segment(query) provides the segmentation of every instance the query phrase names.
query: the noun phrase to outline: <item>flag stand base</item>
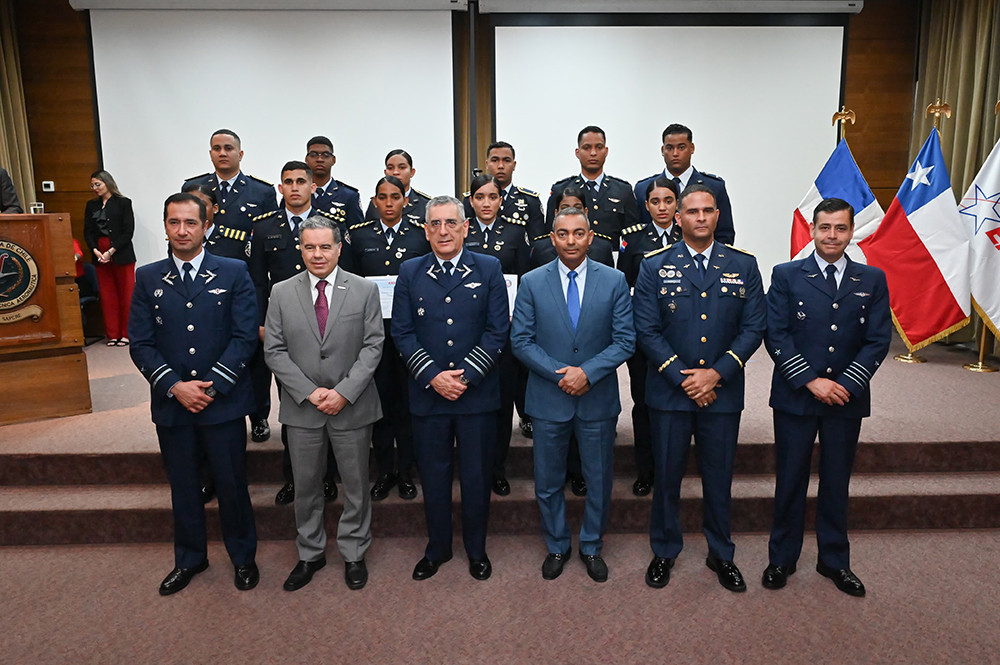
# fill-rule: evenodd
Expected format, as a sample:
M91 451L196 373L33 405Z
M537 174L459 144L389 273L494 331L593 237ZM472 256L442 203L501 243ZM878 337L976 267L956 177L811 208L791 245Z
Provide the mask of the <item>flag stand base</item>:
M973 363L967 363L963 365L964 369L975 372L982 373L997 372L998 368L992 365L982 362L977 362Z
M901 362L909 364L918 364L927 362L925 358L921 356L916 355L912 353L905 354L898 354L894 356L894 359Z

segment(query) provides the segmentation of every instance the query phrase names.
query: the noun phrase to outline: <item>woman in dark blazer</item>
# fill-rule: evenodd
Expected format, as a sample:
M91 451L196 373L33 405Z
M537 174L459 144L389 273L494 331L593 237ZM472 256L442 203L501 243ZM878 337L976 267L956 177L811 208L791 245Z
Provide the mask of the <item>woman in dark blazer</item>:
M106 346L128 346L127 335L128 314L135 281L135 267L136 259L132 243L134 228L134 218L131 200L122 196L111 174L104 170L97 170L91 176L91 187L97 196L86 204L84 223L84 238L96 258L96 264L102 309L108 341Z

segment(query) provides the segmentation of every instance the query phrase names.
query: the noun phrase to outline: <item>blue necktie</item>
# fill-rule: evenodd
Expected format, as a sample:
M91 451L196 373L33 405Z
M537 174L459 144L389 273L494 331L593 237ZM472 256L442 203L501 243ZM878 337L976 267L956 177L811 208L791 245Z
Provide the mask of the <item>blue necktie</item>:
M297 241L299 237L299 226L303 220L300 216L293 216L291 219L293 236Z
M569 271L568 275L569 279L566 296L567 301L568 313L574 330L576 330L580 314L580 296L578 287L575 279L577 275L576 271Z
M694 257L698 265L699 276L703 281L706 276L706 257L702 254L696 254Z
M221 196L221 200L220 202L223 206L226 202L230 187L228 181L224 181L220 184Z
M835 275L836 273L836 266L832 265L828 265L826 269L826 280L830 294L834 297L836 297L838 288Z
M182 267L183 269L183 274L182 281L187 288L193 284L193 267L191 263L185 262Z

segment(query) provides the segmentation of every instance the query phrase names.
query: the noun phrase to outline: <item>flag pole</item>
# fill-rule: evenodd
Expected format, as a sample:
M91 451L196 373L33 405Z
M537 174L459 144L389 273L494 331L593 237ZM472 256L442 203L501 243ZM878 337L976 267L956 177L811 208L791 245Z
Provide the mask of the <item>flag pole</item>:
M839 121L839 139L842 141L846 139L846 122L848 121L853 125L856 121L856 116L854 111L845 107L847 106L842 106L841 110L833 114L832 121L832 125L836 125Z
M981 335L978 362L964 364L963 368L973 372L984 373L999 371L997 367L985 362L986 350L988 343L992 347L993 336L985 322L981 327ZM998 100L995 109L995 115L1000 115L1000 100Z
M939 129L940 116L944 115L946 119L951 117L952 110L950 105L942 102L939 96L935 102L927 106L926 111L927 116L934 115L933 126L935 130ZM914 354L912 350L905 354L898 354L893 357L897 361L909 364L915 364L927 362L924 357Z

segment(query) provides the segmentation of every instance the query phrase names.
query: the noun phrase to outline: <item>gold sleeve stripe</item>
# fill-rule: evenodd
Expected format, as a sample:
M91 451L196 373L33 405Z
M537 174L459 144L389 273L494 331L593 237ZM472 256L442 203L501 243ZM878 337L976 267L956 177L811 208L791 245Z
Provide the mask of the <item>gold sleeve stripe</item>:
M744 366L744 364L740 359L732 350L727 350L727 354L731 355L738 363L742 369Z
M670 364L675 360L677 359L677 355L674 355L666 361L659 367L657 371L661 372Z

